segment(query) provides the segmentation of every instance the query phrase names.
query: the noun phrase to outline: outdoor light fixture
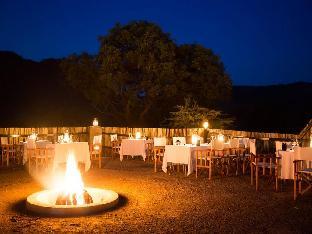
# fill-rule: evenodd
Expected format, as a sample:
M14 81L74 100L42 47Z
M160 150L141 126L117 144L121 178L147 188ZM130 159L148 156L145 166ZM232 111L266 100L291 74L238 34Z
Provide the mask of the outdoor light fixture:
M69 133L67 129L63 136L62 141L62 143L71 143L72 141L72 137L73 136L69 135Z
M224 141L224 135L223 134L219 134L217 138L219 142L220 141Z
M196 134L193 134L192 137L192 143L193 145L197 145L198 137Z
M203 126L205 130L208 129L209 125L208 121L205 121L203 124Z
M136 132L135 138L138 139L142 138L141 137L141 133L140 132Z
M100 147L97 143L96 145L93 146L95 147L93 147L95 151L97 151L101 148Z
M21 136L17 134L12 134L11 137L15 138Z
M27 138L34 140L36 140L37 136L38 135L34 132Z
M98 119L96 118L94 118L93 122L93 126L98 126Z

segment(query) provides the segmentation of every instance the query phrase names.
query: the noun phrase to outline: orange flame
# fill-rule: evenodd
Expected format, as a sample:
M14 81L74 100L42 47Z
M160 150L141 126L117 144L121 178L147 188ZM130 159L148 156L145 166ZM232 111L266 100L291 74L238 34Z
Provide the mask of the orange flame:
M77 205L81 205L84 204L83 191L84 193L84 186L81 175L77 167L77 162L76 162L74 154L70 153L67 159L66 170L63 182L59 188L60 192L64 193L66 195L71 195L75 194L76 196L77 201Z

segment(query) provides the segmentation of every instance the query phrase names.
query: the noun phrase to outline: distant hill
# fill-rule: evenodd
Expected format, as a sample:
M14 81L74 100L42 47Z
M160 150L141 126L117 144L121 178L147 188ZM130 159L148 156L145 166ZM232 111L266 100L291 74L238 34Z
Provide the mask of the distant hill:
M1 66L0 73L0 95L1 101L0 127L72 126L90 125L92 119L96 116L100 117L101 115L82 95L72 88L67 85L62 76L59 66L59 60L54 59L50 59L39 62L24 59L18 55L12 52L0 51L0 62ZM312 117L312 110L311 106L312 94L312 83L293 83L295 84L264 86L233 86L233 99L222 108L227 113L235 117L234 129L250 131L273 132L298 133ZM114 125L113 120L102 120L102 124L107 125Z
M38 126L60 126L87 125L91 123L92 119L99 114L82 96L64 82L59 67L59 60L50 59L40 62L36 62L24 59L12 52L0 52L0 65L1 63L0 76L1 88L0 95L1 101L0 127Z
M232 100L226 109L226 111L236 117L236 128L241 129L247 129L251 131L274 132L299 133L305 126L312 117L312 106L311 102L312 98L312 83L298 83L281 85L261 86L234 86L233 91Z

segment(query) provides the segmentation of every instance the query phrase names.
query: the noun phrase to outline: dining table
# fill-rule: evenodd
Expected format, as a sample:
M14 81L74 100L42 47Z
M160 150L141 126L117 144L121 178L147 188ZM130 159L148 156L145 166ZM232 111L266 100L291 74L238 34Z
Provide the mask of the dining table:
M91 166L90 154L89 150L89 146L88 142L80 142L64 143L60 143L52 144L51 142L47 142L39 141L38 145L36 141L36 144L32 147L37 148L47 148L52 149L53 162L53 166L52 167L54 171L58 166L58 165L66 163L69 155L72 154L74 155L77 162L82 162L85 166L85 171L89 170ZM25 150L24 151L23 161L24 165L28 160L27 151L26 149L28 144L24 143Z
M303 160L308 161L311 165L312 159L312 148L310 147L299 147L297 146L292 149L289 149L285 151L281 150L277 150L277 154L280 158L280 164L281 168L280 173L280 178L283 179L289 179L293 180L294 178L294 161L297 160Z
M212 149L210 148L212 147L207 144L198 146L189 144L185 144L181 145L166 145L165 147L165 151L162 164L162 169L166 174L167 172L167 167L168 163L180 164L184 164L188 166L187 176L191 174L192 174L195 169L196 165L196 161L195 150L199 150Z
M146 157L147 145L147 143L152 143L152 141L150 140L142 139L138 139L132 138L134 139L122 139L120 148L119 152L120 156L120 161L123 161L123 157L127 155L128 156L134 157L135 156L142 156L144 161L145 161Z

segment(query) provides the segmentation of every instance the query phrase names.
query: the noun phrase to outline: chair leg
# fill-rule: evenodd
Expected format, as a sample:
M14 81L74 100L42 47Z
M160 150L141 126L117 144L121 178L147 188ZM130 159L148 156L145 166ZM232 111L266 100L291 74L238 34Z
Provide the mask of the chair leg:
M302 192L302 178L301 180L300 176L298 176L299 184L299 194L303 193Z
M239 158L237 155L236 162L236 176L238 176L238 171L239 165L238 167L239 162Z
M253 173L254 175L253 167L252 163L250 163L251 173L251 185L253 185L253 175L254 177Z
M259 177L258 172L259 172L258 167L256 164L255 168L256 166L256 191L258 191L258 181Z
M276 193L278 190L278 176L276 171L276 176L275 187Z
M297 190L296 186L297 182L297 177L295 174L294 179L294 200L296 200L297 196Z
M209 162L209 180L211 180L212 170L212 164L210 160Z

